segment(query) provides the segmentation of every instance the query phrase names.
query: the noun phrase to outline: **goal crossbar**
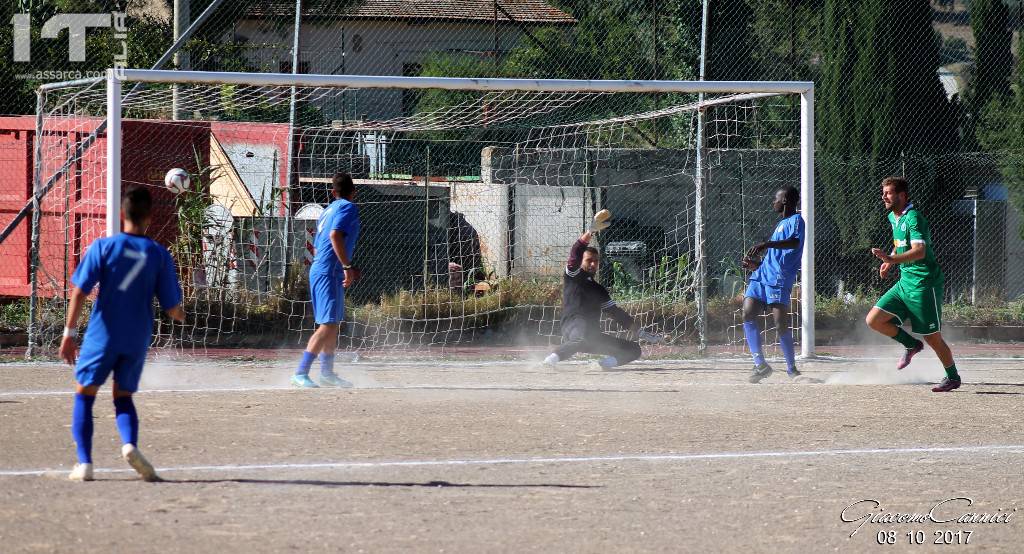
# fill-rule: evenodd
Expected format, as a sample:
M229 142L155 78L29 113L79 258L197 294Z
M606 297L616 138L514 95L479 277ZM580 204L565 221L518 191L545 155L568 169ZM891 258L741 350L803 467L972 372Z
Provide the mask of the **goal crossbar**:
M216 72L127 69L117 71L117 77L124 81L181 84L232 84L262 86L337 87L391 89L430 89L496 91L500 90L566 92L582 91L616 93L755 93L802 94L814 89L814 82L794 81L675 81L653 80L593 80L417 77L272 73Z

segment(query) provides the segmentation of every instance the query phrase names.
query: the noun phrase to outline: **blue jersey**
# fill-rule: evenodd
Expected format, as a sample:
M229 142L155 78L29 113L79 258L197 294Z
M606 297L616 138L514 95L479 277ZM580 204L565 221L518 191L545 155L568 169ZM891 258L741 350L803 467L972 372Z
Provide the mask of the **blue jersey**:
M83 341L83 350L87 344L93 347L101 345L106 350L130 354L146 350L152 337L153 325L152 298L156 295L162 309L169 309L181 304L182 296L173 260L165 248L148 237L121 233L116 236L98 239L92 243L72 276L72 283L87 294L98 284L99 290Z
M358 208L354 203L344 199L337 199L329 205L319 218L317 224L317 232L314 242L315 254L310 270L310 274L341 276L343 269L339 260L333 249L330 237L331 231L340 231L344 233L344 243L347 256L352 261L355 247L361 226Z
M805 226L803 219L798 213L779 221L769 241L783 241L795 238L799 239L799 245L793 249L785 249L771 248L767 250L760 266L751 276L752 281L756 280L771 286L781 286L795 282L796 276L801 266L801 258L804 244Z

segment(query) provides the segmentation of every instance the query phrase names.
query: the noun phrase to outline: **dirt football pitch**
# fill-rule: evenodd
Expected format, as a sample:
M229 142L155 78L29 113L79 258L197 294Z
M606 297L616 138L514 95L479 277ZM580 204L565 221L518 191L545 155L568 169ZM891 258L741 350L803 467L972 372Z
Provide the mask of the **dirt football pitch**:
M76 455L70 433L73 373L65 365L12 363L0 364L0 552L215 552L843 552L1024 551L1024 360L976 348L959 360L964 387L950 394L934 394L929 389L943 374L929 351L901 373L892 368L899 349L887 346L840 358L803 362L804 376L794 381L778 371L760 385L747 384L749 362L736 358L644 362L605 372L582 361L551 370L529 362L391 361L370 356L338 368L357 388L297 390L287 386L295 355L285 352L269 358L158 358L149 363L136 401L141 419L140 448L157 467L163 482L143 483L121 459L108 385L94 408L96 482L72 483L66 477Z

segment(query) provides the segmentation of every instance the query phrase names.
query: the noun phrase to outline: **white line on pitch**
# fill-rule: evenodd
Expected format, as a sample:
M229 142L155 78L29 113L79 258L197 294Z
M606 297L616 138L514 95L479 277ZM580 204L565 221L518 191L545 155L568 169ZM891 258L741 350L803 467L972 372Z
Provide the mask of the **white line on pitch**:
M673 388L661 389L621 389L605 387L583 388L553 383L548 386L530 386L493 384L481 385L414 384L410 385L358 385L351 389L328 388L325 390L455 390L480 391L551 392L569 391L590 392L648 392L655 393L676 392L676 388L684 386L734 386L744 384L738 383L684 383L672 384ZM308 389L299 389L292 387L226 387L221 388L144 389L135 394L143 395L153 393L209 393L232 392L291 391L298 393L316 394ZM22 391L0 392L0 398L7 397L70 396L74 394L74 390L63 390L59 391Z
M732 387L746 385L746 381L738 382L678 382L670 383L671 388L657 389L635 388L616 388L612 385L587 388L554 382L541 386L527 386L512 384L462 385L454 384L366 385L357 385L352 389L337 389L329 388L325 390L455 390L478 391L554 392L570 391L575 392L623 392L634 393L643 392L656 393L675 392L682 387ZM143 389L136 394L199 393L286 391L312 393L312 391L286 386L266 386L264 387L235 387ZM70 396L74 394L73 390L65 389L60 390L28 391L8 391L0 392L0 398L63 396ZM921 382L879 383L888 386L911 386L926 383ZM845 383L799 383L795 385L820 384L841 385ZM771 385L787 386L792 383L767 383ZM973 370L965 370L969 373Z
M187 393L232 392L251 392L264 391L299 390L291 387L227 387L223 388L166 389L145 389L141 390L136 394L157 393ZM0 397L12 397L53 396L69 396L74 394L74 390L62 390L60 391L26 391L0 392Z
M185 466L157 468L157 472L233 472L257 470L324 469L449 466L498 465L559 464L621 462L648 462L741 459L814 457L856 455L893 455L916 454L971 453L983 452L1020 454L1024 453L1024 445L984 445L978 446L856 449L805 451L737 452L693 454L647 454L600 456L470 459L382 461L356 461L303 463ZM55 468L39 470L0 470L0 477L29 476L40 476L67 471L68 470ZM134 469L97 468L95 473L132 473Z
M442 359L434 360L406 361L368 360L351 363L352 367L365 370L384 369L399 369L408 367L455 368L497 367L512 366L534 366L540 363L539 357L537 360L446 360ZM631 366L662 366L668 364L681 369L718 369L725 365L742 364L749 362L749 357L719 357L715 358L643 359L631 362ZM207 367L210 363L218 363L228 367L257 365L267 368L293 369L294 361L272 359L242 362L212 358L196 361L192 359L156 358L147 362L175 365L184 367L197 366ZM829 356L815 356L810 359L798 357L800 362L837 362L846 363L888 361L894 360L894 356ZM39 367L50 368L62 365L55 361L19 361L0 361L0 368L9 367ZM1020 362L1021 358L1009 355L1005 356L960 356L956 359L968 362ZM570 367L586 366L591 362L584 360L563 362L560 364ZM781 358L772 358L768 360L782 362ZM747 369L745 365L741 369Z

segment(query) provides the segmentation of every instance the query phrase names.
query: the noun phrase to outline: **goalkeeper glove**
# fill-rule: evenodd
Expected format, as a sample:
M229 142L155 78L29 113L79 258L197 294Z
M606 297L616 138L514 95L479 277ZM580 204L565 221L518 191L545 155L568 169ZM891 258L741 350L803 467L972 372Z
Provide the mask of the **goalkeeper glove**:
M589 230L592 233L597 233L609 227L612 215L610 211L606 209L603 209L594 216L593 221Z
M639 339L647 342L653 344L661 344L664 342L664 338L660 335L653 334L643 329L639 329L637 333Z

